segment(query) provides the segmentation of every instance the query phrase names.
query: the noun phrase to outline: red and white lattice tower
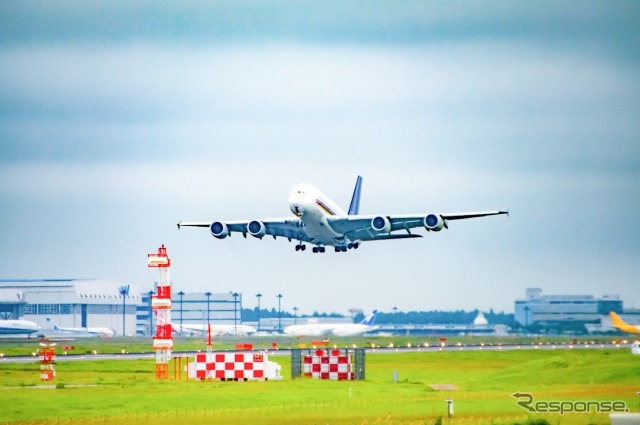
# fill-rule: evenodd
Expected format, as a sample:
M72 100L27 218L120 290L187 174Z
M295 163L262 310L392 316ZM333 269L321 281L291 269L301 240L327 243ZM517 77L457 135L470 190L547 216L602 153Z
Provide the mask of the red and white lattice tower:
M52 344L40 343L40 347L39 351L41 363L40 372L40 376L42 381L52 381L55 377L54 358L55 360L55 350L56 344L54 343Z
M157 321L156 332L153 338L153 348L156 352L156 379L168 379L169 375L169 364L172 354L173 342L171 324L171 293L170 270L170 260L166 252L166 248L162 245L156 254L148 254L148 267L159 268L159 277L156 295L152 296L152 309Z

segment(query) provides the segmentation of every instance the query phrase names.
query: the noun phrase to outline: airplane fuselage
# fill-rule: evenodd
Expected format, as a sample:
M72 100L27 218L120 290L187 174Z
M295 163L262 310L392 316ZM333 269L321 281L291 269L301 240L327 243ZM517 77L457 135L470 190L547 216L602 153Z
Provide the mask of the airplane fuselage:
M304 231L317 245L339 245L345 242L346 238L342 235L335 232L329 224L327 218L333 216L345 216L348 214L343 210L328 197L317 188L309 184L298 184L292 191L289 198L289 207L292 212L301 219Z
M33 322L25 320L0 320L0 334L7 335L13 335L30 334L41 330L41 327L37 324Z
M212 324L210 327L212 335L248 335L257 332L257 331L254 327L246 325L226 325ZM195 324L185 324L181 325L173 323L172 326L175 332L194 332L202 334L206 334L209 328L207 325Z

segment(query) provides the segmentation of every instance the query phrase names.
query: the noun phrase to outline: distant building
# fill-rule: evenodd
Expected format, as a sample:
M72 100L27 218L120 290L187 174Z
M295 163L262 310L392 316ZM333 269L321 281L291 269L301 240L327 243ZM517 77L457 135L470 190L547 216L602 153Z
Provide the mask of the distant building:
M142 301L137 285L105 280L79 279L18 279L14 280L0 280L0 304L5 316L18 317L38 323L46 335L53 326L45 319L50 316L58 326L79 328L94 327L104 327L114 330L117 335L121 335L123 330L123 318L125 322L125 333L130 336L136 333L136 306ZM129 293L123 298L119 289L125 286L129 286Z
M123 331L123 307L124 312L125 335L152 335L156 324L151 309L151 296L155 291L140 292L138 285L106 280L92 279L15 279L13 280L0 280L0 319L16 319L21 318L38 323L42 328L44 334L53 334L53 325L45 319L50 316L58 326L74 328L103 327L113 330L117 336L121 336ZM241 324L242 293L218 293L194 292L189 293L179 292L173 286L171 322L178 324L207 324L207 317L212 324ZM123 299L120 290L124 285L129 287L128 295Z
M564 322L592 322L599 321L611 311L618 313L623 313L623 304L618 295L605 295L600 298L596 298L592 295L542 295L542 288L527 288L525 300L515 300L515 320L523 326L529 326L535 324L546 324Z
M171 295L172 301L171 322L177 324L207 324L207 318L211 324L241 324L242 294L235 293L189 292L178 291L173 285ZM151 311L151 296L155 291L148 291L141 295L141 302L137 309L137 325L136 332L140 335L151 335L155 324Z

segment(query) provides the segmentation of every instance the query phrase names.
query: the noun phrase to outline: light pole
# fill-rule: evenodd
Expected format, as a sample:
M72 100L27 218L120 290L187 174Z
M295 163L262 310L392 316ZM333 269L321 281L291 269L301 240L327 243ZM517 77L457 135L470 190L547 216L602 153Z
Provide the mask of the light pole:
M185 294L185 292L183 291L179 291L178 294L180 297L180 333L182 336L183 328L183 297Z
M237 334L237 297L240 295L236 292L233 292L232 295L234 298L234 329L236 336Z
M262 294L260 293L256 294L256 295L258 302L258 332L260 332L260 300L262 296Z
M294 312L294 324L297 324L297 314L298 308L294 306L293 308Z
M281 332L281 299L283 296L281 293L277 294L278 302L278 332Z
M155 291L150 291L148 292L149 298L149 333L152 337L153 333L153 314L152 303L152 299L154 292Z
M210 298L212 294L211 292L206 292L205 294L207 297L207 333L209 328L210 322Z
M119 288L120 295L122 296L123 302L123 327L122 336L126 336L125 331L126 305L126 297L128 296L129 290L129 285L124 285Z

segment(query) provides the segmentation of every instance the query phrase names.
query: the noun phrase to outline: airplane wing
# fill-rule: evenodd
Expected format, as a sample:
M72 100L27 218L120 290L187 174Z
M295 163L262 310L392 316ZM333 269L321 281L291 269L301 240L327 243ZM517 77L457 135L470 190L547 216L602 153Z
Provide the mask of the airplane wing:
M203 227L210 228L211 233L218 238L223 238L231 235L233 232L242 233L245 238L248 233L256 237L261 238L267 235L271 235L275 238L279 236L284 237L290 240L297 240L311 243L311 240L302 229L302 224L300 219L296 217L289 217L285 218L280 218L256 220L240 220L220 222L179 222L177 225L179 229L182 227Z
M376 216L366 215L331 217L327 220L335 232L344 234L349 240L362 240L360 241L421 237L420 235L410 233L410 228L423 227L431 231L438 231L448 227L448 221L489 216L494 215L508 214L508 211L484 211L482 212L448 213L437 214ZM407 233L391 233L403 230Z

